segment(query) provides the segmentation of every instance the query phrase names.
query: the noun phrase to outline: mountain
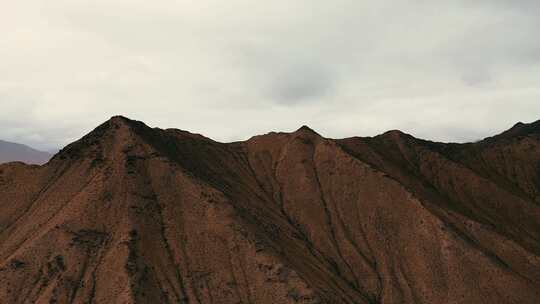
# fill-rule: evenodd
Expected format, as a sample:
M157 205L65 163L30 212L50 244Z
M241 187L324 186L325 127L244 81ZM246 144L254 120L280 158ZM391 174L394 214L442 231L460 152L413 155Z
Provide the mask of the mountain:
M199 135L174 129L161 130L123 117L114 117L78 141L66 146L44 166L30 166L20 163L0 164L0 298L7 303L531 303L540 302L540 123L515 125L515 129L476 143L448 144L421 140L396 130L374 137L358 137L335 140L323 137L306 126L292 133L271 133L235 143L220 143Z
M52 154L36 150L25 145L4 141L0 140L0 163L19 161L24 162L30 164L43 164L47 162L52 156Z

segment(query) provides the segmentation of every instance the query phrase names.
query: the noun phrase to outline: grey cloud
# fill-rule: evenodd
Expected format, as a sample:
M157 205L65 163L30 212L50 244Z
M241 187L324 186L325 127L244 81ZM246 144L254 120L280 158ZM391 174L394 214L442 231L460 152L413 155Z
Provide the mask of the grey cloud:
M315 102L329 95L334 88L334 79L330 72L316 66L305 65L303 66L294 66L286 71L275 75L268 89L268 95L278 103L286 105L290 104L294 104L311 101Z
M261 2L244 0L211 0L199 2L166 0L158 2L113 0L49 1L27 0L6 5L0 23L0 108L0 138L48 149L71 142L111 115L121 114L145 121L154 126L177 127L205 134L218 140L244 139L254 134L277 130L293 130L306 123L326 136L374 135L388 129L402 129L416 135L438 140L467 141L502 130L517 121L532 121L540 118L540 41L539 1L420 1L408 0L390 1L314 0Z

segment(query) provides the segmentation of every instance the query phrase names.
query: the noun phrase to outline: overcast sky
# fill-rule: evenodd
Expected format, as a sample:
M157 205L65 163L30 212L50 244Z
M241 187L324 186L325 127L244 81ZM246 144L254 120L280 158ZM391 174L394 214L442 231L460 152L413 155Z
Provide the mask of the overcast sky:
M293 131L305 123L326 137L371 136L392 129L400 129L419 137L441 141L471 141L502 131L519 121L528 122L540 120L540 0L465 0L431 1L289 0L258 1L250 0L18 0L4 2L0 13L0 139L19 142L43 149L55 149L77 139L111 116L121 114L162 128L173 127L199 133L220 141L232 141L271 131Z

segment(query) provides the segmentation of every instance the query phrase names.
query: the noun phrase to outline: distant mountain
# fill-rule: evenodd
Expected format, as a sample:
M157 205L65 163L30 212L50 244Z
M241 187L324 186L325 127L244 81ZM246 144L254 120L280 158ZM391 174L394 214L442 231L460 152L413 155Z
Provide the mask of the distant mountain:
M28 166L20 163L0 164L0 303L180 303L189 304L268 303L293 304L496 303L539 304L540 296L540 124L518 124L508 132L471 144L448 144L422 140L396 130L373 137L328 139L305 126L292 133L268 133L243 142L220 143L200 135L173 129L162 130L122 117L114 117L75 143L68 145L44 166Z
M22 144L14 143L0 140L0 163L4 163L8 162L19 161L29 164L43 164L47 162L53 155L50 153L37 150Z

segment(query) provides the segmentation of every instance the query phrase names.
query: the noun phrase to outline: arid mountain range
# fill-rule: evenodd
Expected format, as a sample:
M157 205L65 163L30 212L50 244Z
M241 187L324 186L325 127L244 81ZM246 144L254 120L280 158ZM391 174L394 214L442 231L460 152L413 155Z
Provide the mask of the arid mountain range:
M0 163L4 163L8 162L19 161L29 164L38 164L40 165L46 163L52 156L52 154L34 149L25 145L0 140Z
M447 144L421 140L396 130L377 136L328 140L306 126L292 133L271 133L235 143L220 143L199 135L174 129L161 130L123 117L114 117L78 141L68 145L43 166L31 166L20 163L0 164L0 303L328 303L499 303L540 304L540 122L516 125L503 133L472 144Z

